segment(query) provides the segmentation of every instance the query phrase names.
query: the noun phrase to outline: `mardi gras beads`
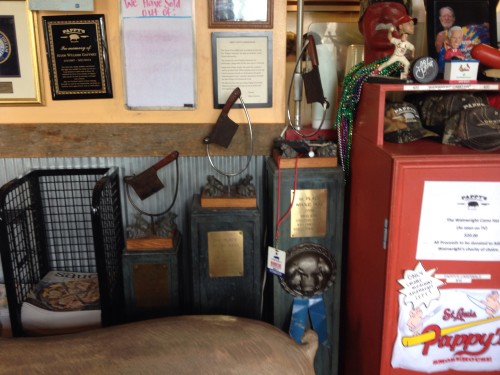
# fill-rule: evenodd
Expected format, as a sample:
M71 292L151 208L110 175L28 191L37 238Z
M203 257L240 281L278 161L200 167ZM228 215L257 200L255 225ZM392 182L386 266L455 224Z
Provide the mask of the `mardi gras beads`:
M352 132L356 108L360 98L362 87L364 83L382 63L388 60L389 56L375 61L367 65L361 62L351 68L344 78L343 83L341 96L334 126L337 130L340 159L346 181L350 172L350 157L352 138ZM380 76L390 76L397 72L401 72L403 68L399 61L381 70L378 74Z

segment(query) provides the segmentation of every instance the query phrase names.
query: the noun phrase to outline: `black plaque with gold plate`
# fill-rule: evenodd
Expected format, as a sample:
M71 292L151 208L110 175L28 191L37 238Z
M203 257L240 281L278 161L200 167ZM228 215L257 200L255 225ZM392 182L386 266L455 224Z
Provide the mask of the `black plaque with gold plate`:
M106 37L104 15L94 14L87 15L55 16L46 16L42 17L44 29L53 100L112 98L112 89L107 42Z
M243 208L224 207L216 208L205 208L201 206L201 195L194 195L192 203L190 216L191 266L192 301L193 313L200 314L225 314L257 319L261 318L262 256L261 216L257 207Z

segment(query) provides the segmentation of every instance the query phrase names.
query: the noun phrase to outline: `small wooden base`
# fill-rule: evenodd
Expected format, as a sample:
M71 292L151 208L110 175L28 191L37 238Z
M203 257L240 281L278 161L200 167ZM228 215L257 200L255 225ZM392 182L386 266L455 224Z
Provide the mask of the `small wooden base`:
M126 247L127 251L140 251L163 250L168 250L174 247L174 237L147 236L149 237L135 238L126 240Z
M257 206L256 197L242 197L235 194L231 194L226 193L222 196L218 197L213 197L207 196L205 192L203 192L200 199L201 207L206 208L254 208Z
M278 167L282 169L286 169L295 168L297 163L297 168L321 168L336 167L338 164L337 157L315 157L311 158L307 157L302 157L298 159L298 161L294 158L285 158L281 157L281 153L276 148L273 152L273 158L278 166Z

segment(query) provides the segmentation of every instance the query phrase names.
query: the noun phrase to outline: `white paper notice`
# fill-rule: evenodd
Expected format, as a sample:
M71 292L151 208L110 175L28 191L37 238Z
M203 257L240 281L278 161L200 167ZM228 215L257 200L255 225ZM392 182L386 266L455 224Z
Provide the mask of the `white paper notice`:
M29 10L43 10L66 11L94 11L94 0L29 0Z
M479 261L500 261L500 182L457 182L425 181L417 246L416 259L424 260Z

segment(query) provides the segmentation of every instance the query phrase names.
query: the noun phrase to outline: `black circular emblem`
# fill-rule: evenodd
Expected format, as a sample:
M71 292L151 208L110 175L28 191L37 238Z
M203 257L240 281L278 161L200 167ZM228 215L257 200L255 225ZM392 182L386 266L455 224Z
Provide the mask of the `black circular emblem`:
M436 79L439 71L437 62L434 58L426 56L427 57L421 57L414 60L411 67L411 73L414 80L420 83L427 83L431 82Z
M0 64L5 62L6 61L7 61L10 56L11 52L11 45L10 41L6 35L2 32L0 30Z
M333 257L327 249L319 245L311 243L303 243L290 248L287 252L287 256L285 266L285 275L280 278L280 284L289 294L299 297L309 297L322 294L330 287L334 284L336 276L336 263Z

